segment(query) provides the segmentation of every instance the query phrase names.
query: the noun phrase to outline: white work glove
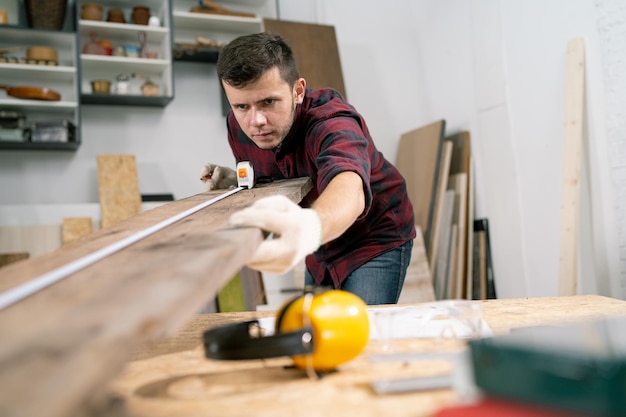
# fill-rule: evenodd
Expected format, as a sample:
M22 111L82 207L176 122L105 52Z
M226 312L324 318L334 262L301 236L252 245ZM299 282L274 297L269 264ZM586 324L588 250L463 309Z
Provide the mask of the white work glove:
M200 174L200 178L205 184L205 190L209 191L217 189L232 189L238 185L236 173L233 169L226 167L208 163L202 167Z
M275 237L264 240L253 255L247 266L253 269L271 273L282 274L288 271L306 256L319 248L321 241L321 222L316 212L312 209L303 209L281 194L260 199L249 207L231 215L230 222L232 226L254 226L273 233Z

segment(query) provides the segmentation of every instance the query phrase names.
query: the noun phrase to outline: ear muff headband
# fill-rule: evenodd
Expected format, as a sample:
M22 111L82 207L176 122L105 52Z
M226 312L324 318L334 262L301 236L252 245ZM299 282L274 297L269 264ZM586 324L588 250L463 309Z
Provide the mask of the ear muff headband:
M206 331L203 336L206 357L213 359L237 360L267 358L286 356L297 354L305 354L313 352L312 330L310 327L266 337L251 337L251 330L254 326L259 327L258 320L252 320L239 323L229 324L214 328Z

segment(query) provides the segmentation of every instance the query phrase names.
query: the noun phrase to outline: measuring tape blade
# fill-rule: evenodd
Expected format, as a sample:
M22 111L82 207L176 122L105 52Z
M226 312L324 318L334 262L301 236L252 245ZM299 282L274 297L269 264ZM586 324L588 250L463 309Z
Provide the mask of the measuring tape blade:
M83 269L153 234L178 221L229 196L234 194L244 189L244 187L237 187L214 198L191 208L132 235L73 261L58 268L43 274L27 282L6 291L0 294L0 310L5 308L51 285L78 271Z

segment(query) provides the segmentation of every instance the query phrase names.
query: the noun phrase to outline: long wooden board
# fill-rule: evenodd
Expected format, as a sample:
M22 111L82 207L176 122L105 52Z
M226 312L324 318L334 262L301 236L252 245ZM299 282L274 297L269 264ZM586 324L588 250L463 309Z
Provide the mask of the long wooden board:
M308 178L277 182L242 191L201 210L129 247L106 258L19 302L0 311L0 415L5 417L40 416L55 417L79 415L78 410L101 391L108 381L117 375L139 346L171 334L185 324L202 305L214 298L218 291L243 265L262 240L262 235L257 228L229 228L227 220L231 213L248 205L259 198L276 194L286 195L294 201L300 201L312 186ZM68 244L54 252L2 268L1 292L136 233L221 194L215 191L200 194L155 208Z
M583 146L584 118L584 68L585 64L584 41L581 37L570 41L567 46L567 57L565 95L564 137L564 150L561 207L560 236L559 295L573 295L577 293L577 271L580 218L580 181L581 157Z

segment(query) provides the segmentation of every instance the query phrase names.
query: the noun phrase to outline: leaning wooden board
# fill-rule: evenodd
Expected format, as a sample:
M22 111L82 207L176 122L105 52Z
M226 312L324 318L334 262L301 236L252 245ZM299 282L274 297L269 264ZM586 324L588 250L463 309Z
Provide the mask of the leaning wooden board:
M107 382L116 376L135 350L143 344L170 335L186 323L201 306L214 297L218 291L243 265L262 240L262 235L257 228L230 228L226 222L230 214L264 196L284 194L294 201L300 201L312 187L309 179L297 179L277 182L242 191L216 203L132 245L1 311L0 318L0 413L3 417L34 416L60 417L80 415L80 408L100 392ZM113 243L215 197L224 191L200 194L155 208L69 244L54 252L4 267L0 273L0 292L13 287Z
M369 384L375 380L439 375L451 371L451 362L441 359L427 359L410 362L383 362L373 360L373 355L381 352L381 346L374 340L370 341L364 353L352 361L341 366L339 370L316 381L308 379L303 371L285 367L291 363L287 357L268 360L218 361L206 359L201 344L201 333L208 328L228 322L248 320L252 318L268 316L270 311L198 315L176 336L139 355L139 359L129 363L120 377L112 381L111 388L124 404L124 409L129 417L190 417L201 416L238 417L345 416L374 417L390 415L397 417L429 417L443 407L458 403L460 399L454 391L447 389L381 395L374 393ZM483 302L483 317L495 334L504 334L516 327L574 322L626 314L626 301L591 295L585 296L487 300ZM453 341L430 339L399 339L394 341L394 347L399 350L425 353L456 350L463 346Z

